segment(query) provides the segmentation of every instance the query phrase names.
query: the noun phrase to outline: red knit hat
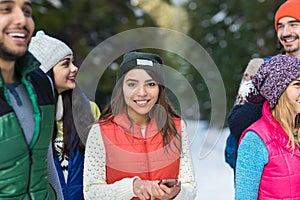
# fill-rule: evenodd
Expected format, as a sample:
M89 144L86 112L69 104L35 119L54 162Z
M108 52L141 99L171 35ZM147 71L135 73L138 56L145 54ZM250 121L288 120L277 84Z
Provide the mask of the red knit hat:
M275 27L276 33L278 30L278 26L277 28L278 22L282 17L292 17L300 21L300 0L288 0L280 6L277 11L275 15Z

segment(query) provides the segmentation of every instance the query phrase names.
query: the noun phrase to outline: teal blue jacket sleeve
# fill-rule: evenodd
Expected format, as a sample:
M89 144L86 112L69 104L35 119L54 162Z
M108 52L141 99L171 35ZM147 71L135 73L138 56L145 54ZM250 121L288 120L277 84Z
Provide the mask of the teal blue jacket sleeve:
M238 149L238 154L236 166L236 171L235 200L252 200L257 199L258 195L259 186L262 174L264 167L268 162L268 151L264 143L260 137L253 131L248 131L242 140Z

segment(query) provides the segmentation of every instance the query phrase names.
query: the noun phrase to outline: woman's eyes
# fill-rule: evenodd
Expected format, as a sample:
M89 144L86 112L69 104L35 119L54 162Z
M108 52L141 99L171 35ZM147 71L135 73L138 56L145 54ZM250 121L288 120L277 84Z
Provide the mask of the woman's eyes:
M134 88L138 86L138 84L134 82L128 82L127 85L129 87ZM145 84L144 85L144 86L151 87L153 87L157 85L156 82L149 82Z
M129 82L128 84L127 82L127 86L128 86L132 88L136 86L137 84L133 82Z
M152 87L156 86L156 82L151 82L147 83L148 86Z
M292 85L296 86L300 86L300 82L296 82Z
M70 64L70 62L68 61L66 61L62 63L63 66L68 67Z

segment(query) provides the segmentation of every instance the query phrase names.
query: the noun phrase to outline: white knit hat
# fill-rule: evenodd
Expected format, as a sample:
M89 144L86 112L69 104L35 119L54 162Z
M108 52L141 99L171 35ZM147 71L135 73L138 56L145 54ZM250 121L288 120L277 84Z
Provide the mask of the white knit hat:
M51 37L47 35L42 31L38 31L36 35L37 36L32 37L31 41L29 45L29 52L32 53L41 64L40 68L46 73L63 58L68 55L73 55L73 53L71 49L63 42L55 38Z

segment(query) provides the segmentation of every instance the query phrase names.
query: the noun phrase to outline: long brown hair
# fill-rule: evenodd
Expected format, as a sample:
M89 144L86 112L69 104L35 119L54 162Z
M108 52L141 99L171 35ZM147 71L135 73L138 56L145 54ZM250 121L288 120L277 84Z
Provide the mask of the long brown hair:
M159 83L159 92L158 99L156 103L151 110L149 114L156 122L159 130L161 130L163 141L163 146L165 147L170 145L171 138L174 137L178 138L180 141L180 146L181 146L181 138L176 127L174 122L172 118L181 118L180 117L173 108L170 103L166 95L164 86ZM124 79L125 75L123 75L117 82L114 89L111 102L108 106L103 109L100 119L102 124L109 122L117 115L123 111L123 109L127 107L127 105L124 99L123 86ZM158 83L158 81L154 73L150 70L144 69L154 80ZM179 150L181 147L178 147Z

